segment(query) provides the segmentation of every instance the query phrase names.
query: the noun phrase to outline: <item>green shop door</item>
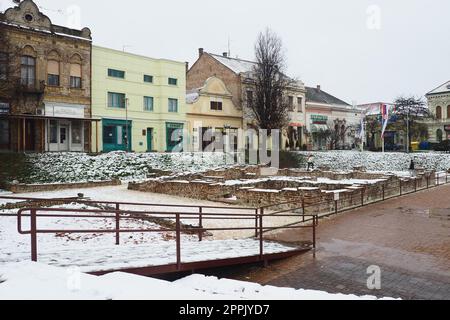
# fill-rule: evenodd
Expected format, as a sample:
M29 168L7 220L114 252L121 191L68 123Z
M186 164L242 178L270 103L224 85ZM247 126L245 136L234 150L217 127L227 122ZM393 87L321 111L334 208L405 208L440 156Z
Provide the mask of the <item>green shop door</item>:
M131 151L132 141L131 142L132 130L132 122L128 120L128 126L126 121L121 120L102 119L103 131L103 152L120 151Z
M179 123L166 123L166 147L167 145L166 151L168 152L172 152L176 151L181 152L183 151L183 131L184 125Z
M152 152L153 150L153 128L147 128L147 152Z

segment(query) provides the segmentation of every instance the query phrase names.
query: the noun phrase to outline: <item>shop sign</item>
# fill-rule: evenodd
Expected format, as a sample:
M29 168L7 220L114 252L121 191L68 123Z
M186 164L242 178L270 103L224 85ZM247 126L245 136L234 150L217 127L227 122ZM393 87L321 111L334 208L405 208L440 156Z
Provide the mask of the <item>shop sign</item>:
M69 118L81 119L85 117L85 107L83 106L73 106L51 105L46 105L45 108L45 115L48 116L52 117Z
M323 115L311 115L311 119L313 124L326 124L328 120L328 117Z

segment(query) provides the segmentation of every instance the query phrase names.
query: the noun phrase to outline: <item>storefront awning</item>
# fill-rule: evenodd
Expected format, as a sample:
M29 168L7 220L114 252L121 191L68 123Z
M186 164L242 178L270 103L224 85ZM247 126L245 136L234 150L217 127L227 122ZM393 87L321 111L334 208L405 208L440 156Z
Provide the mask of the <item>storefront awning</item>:
M94 122L98 122L102 121L102 119L92 118L81 118L61 117L44 116L38 115L30 115L22 114L18 115L0 114L0 119L24 119L45 120L72 120L77 121Z
M329 129L328 125L324 124L312 124L311 127L311 132L313 133L324 132L329 130Z

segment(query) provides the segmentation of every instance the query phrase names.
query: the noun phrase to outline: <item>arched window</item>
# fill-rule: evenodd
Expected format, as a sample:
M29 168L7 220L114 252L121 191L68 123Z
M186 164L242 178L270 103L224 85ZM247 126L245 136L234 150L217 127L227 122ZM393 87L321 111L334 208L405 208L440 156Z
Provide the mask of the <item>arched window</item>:
M47 85L52 86L59 86L60 84L60 65L59 61L53 60L49 60L47 63Z
M21 84L25 86L32 86L35 84L36 66L36 60L34 57L28 56L22 56L21 59Z
M448 105L447 108L447 119L450 119L450 105Z
M437 141L439 142L439 143L443 141L443 131L440 129L439 128L436 132Z
M70 87L73 88L82 88L82 57L77 54L75 54L71 57L70 62Z
M436 109L436 117L438 120L442 120L442 110L441 106L437 106Z

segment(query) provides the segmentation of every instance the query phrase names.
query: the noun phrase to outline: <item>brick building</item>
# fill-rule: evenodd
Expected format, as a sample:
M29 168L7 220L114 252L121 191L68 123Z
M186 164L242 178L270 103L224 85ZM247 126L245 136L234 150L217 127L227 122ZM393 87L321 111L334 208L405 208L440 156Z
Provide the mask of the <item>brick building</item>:
M240 110L242 110L244 119L243 124L244 129L252 128L255 125L248 105L252 100L254 89L254 82L252 81L251 74L256 63L251 61L229 57L226 53L219 55L206 52L201 47L199 50L199 58L188 71L187 76L187 91L202 87L207 80L212 77L216 77L223 81L226 87L230 92L232 96L232 103ZM286 94L289 98L291 109L289 115L290 121L288 127L283 129L282 147L291 148L300 148L305 142L304 132L305 124L305 112L306 90L304 84L299 80L294 86L290 87Z
M49 18L41 12L32 0L23 0L19 5L0 13L0 150L23 152L67 151L86 151L90 149L90 122L95 121L91 116L91 33L89 29L76 30L52 24Z

